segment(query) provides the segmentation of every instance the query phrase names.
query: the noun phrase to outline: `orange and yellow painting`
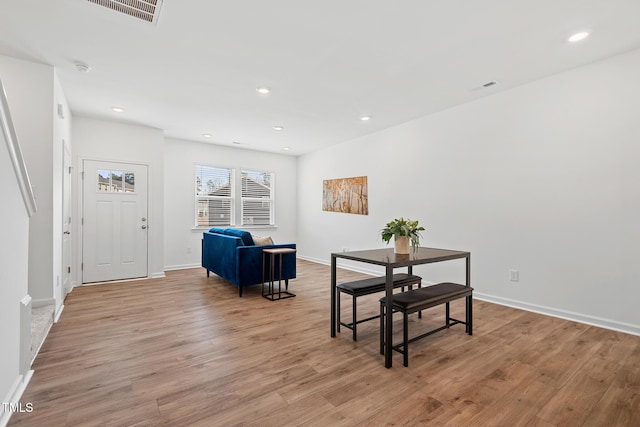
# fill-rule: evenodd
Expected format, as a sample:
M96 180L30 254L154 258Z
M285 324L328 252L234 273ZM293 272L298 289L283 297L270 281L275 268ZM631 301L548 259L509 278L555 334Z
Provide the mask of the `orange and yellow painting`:
M357 177L323 180L323 210L326 211L347 213L364 215L368 215L368 197L367 176Z

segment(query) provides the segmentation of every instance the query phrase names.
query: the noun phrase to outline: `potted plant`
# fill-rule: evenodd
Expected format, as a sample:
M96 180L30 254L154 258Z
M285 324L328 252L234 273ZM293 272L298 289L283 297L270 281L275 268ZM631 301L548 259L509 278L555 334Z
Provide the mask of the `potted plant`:
M386 225L381 231L381 238L388 244L392 237L394 237L395 243L395 253L402 254L409 254L409 242L414 249L418 248L421 236L419 231L424 231L425 227L419 226L419 221L414 221L400 217L386 224Z

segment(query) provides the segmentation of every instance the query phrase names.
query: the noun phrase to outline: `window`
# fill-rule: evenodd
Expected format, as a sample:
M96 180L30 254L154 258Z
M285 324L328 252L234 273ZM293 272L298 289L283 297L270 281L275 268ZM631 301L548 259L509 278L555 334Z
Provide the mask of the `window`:
M107 192L130 193L135 192L135 175L133 172L129 172L118 170L98 170L98 192Z
M241 170L241 201L242 225L274 225L273 204L273 183L274 173L268 172Z
M248 170L241 170L240 177L236 179L236 170L231 168L225 168L203 165L195 165L195 190L196 208L195 223L196 227L207 227L230 226L238 224L242 226L270 226L275 224L274 215L274 180L275 174L271 172ZM236 198L235 194L240 194L240 198Z
M205 226L209 227L234 225L234 186L232 185L234 181L234 169L223 168L201 165L196 165L195 182L196 204L196 226Z

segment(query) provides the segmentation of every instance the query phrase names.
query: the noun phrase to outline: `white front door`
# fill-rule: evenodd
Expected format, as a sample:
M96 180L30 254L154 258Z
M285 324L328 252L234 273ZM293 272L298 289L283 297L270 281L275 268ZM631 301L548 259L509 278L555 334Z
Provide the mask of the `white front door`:
M89 283L143 277L148 276L147 267L148 248L147 241L148 220L147 215L147 165L85 160L83 166L83 259L82 282Z

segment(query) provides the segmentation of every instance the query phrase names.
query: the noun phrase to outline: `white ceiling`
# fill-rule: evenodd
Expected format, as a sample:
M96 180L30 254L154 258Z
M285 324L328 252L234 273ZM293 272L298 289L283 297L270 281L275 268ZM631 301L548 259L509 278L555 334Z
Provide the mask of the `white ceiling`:
M0 5L0 53L55 66L74 115L125 121L163 129L168 137L230 145L258 150L300 155L582 65L640 47L640 0L253 0L220 1L208 0L165 0L156 26L82 0L1 0ZM569 44L566 37L581 29L592 30L591 38L576 44ZM93 69L88 73L77 72L74 62L87 62ZM261 85L272 88L270 95L260 95L254 90ZM124 107L125 113L113 113L111 106ZM491 88L479 88L491 80L499 83ZM360 121L359 116L372 115L369 122ZM283 131L272 130L275 125L285 126Z

